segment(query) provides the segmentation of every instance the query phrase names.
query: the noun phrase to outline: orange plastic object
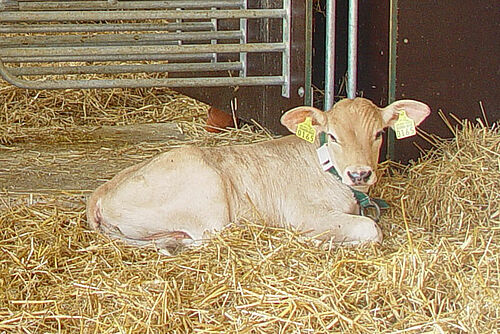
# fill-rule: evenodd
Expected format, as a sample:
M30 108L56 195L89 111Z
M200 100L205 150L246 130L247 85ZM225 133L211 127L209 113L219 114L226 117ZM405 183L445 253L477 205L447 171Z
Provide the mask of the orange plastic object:
M234 119L232 115L214 107L210 107L208 112L207 125L206 130L210 132L222 132L218 129L224 129L230 127L235 127Z

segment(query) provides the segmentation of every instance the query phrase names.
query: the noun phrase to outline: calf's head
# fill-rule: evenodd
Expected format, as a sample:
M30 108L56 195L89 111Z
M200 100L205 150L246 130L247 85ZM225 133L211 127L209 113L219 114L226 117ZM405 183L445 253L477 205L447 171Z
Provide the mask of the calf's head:
M430 108L424 103L412 100L399 100L384 108L380 108L365 98L343 99L335 104L330 111L324 112L314 107L302 106L287 111L281 118L281 123L294 133L297 129L297 125L303 122L306 118L310 118L317 136L322 132L326 133L326 144L333 164L345 184L365 190L377 180L375 172L379 157L383 131L388 127L392 127L398 119L400 110L404 110L409 118L413 120L417 127L430 113Z

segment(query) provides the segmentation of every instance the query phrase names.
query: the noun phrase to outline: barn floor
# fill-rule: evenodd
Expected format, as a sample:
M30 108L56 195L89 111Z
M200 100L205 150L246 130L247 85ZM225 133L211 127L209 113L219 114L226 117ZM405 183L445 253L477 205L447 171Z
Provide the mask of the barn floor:
M110 178L119 171L153 154L148 148L157 147L161 144L165 145L170 141L175 140L180 145L185 137L176 123L172 123L140 124L122 126L86 127L74 127L63 129L41 129L23 130L27 133L36 133L37 139L30 136L30 140L23 141L1 148L0 183L0 188L3 192L4 199L17 200L28 196L29 201L36 201L36 197L58 193L87 194L105 180Z
M395 167L381 178L373 194L387 200L392 207L382 217L380 224L385 239L381 245L346 247L328 244L319 247L292 230L267 226L257 215L252 221L239 221L198 248L167 257L154 250L131 247L89 230L85 218L85 196L121 169L172 148L186 144L208 146L249 143L273 138L263 128L249 127L213 135L204 130L205 105L164 90L29 92L0 84L0 333L456 333L498 333L500 314L500 241L498 229L500 216L500 170L499 166L500 138L497 128L462 124L455 141L439 143L434 153L404 170Z

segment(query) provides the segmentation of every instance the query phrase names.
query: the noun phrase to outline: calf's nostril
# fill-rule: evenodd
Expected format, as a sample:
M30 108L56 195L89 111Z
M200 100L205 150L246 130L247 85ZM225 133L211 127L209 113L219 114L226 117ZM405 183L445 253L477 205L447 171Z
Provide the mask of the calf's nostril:
M348 171L347 174L351 181L356 184L363 183L367 183L369 180L372 174L372 171L368 170L369 171L364 171L354 172Z
M352 172L348 171L347 174L352 181L356 183L357 182L360 180L360 174L357 172Z

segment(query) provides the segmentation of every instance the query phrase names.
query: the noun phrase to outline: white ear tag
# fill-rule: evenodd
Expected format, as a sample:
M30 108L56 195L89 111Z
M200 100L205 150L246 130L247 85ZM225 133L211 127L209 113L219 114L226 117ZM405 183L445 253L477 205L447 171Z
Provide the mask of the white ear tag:
M317 153L319 161L324 171L326 171L333 167L334 167L332 161L331 163L331 158L326 144L321 146L317 149Z

